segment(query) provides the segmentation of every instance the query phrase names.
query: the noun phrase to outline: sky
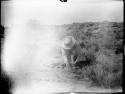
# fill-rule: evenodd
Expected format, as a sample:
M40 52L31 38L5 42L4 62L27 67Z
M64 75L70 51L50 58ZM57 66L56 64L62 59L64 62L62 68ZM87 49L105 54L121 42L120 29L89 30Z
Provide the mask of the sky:
M24 22L30 19L35 19L39 21L41 25L42 23L43 25L54 24L66 24L78 22L101 21L123 21L123 1L121 0L68 0L68 2L66 3L62 3L58 0L20 0L12 0L11 2L7 3L8 7L10 7L5 9L8 10L4 15L6 16L5 21L7 18L7 22L16 23L16 24L19 23ZM9 16L9 17L7 16L8 14ZM4 3L3 6L5 5Z

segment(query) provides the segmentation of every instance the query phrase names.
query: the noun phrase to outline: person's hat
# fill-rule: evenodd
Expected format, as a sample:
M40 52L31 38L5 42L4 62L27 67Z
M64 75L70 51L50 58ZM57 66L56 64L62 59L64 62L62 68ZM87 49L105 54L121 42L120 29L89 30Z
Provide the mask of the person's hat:
M64 38L63 43L63 48L66 49L70 49L74 46L75 42L75 40L72 36L68 36Z

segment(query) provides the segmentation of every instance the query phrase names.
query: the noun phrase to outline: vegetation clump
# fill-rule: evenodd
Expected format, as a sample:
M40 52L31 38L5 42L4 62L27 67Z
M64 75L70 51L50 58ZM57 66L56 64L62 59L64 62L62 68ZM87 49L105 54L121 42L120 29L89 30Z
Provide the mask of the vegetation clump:
M121 22L105 22L99 23L95 22L89 22L87 23L74 23L70 25L65 26L62 28L65 28L67 32L66 31L67 35L70 35L74 37L80 45L83 50L80 61L79 61L74 65L77 67L82 69L78 72L75 73L79 73L79 75L80 79L84 79L87 78L92 81L92 85L99 86L106 88L118 88L122 86L122 79L123 55L124 48L123 45L123 23Z

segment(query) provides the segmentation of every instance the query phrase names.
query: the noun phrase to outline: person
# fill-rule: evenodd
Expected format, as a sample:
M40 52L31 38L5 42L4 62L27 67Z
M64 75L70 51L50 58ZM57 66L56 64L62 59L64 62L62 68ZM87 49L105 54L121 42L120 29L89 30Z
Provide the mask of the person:
M74 65L77 61L82 51L81 47L80 46L72 36L67 36L63 39L62 48L62 55L64 62L66 65L67 69L72 70L73 70L73 63Z

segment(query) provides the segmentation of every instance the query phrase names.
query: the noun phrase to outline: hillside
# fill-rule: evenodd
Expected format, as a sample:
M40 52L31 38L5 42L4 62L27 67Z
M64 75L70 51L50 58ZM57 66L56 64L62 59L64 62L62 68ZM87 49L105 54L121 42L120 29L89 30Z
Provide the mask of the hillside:
M13 92L17 92L16 94L24 94L28 92L32 93L33 92L37 93L46 92L115 92L120 89L120 93L122 88L123 60L123 53L124 49L123 44L123 22L88 22L84 23L77 23L61 25L37 26L31 24L23 25L26 27L18 27L11 30L10 35L6 36L4 46L3 66L3 69L9 74L12 79L12 83L14 87ZM66 67L62 59L60 49L61 40L68 35L73 36L80 45L82 49L82 53L78 62L73 66L76 68L74 72L66 70Z

